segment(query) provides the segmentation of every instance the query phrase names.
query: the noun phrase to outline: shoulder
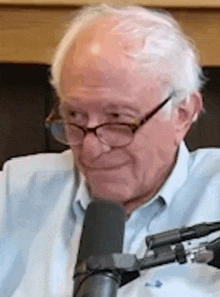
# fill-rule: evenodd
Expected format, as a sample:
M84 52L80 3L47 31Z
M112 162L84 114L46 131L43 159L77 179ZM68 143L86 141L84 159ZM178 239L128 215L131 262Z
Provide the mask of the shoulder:
M175 193L170 204L168 213L171 227L175 221L176 226L190 225L204 221L215 221L220 220L220 167L220 149L216 148L202 148L191 152L186 153L181 161L186 165L186 177L184 181ZM184 174L183 165L180 169L179 180ZM171 185L175 188L179 181L175 179L175 183Z
M190 160L191 164L189 170L189 175L187 181L186 186L189 201L191 200L190 206L191 210L188 208L188 214L193 210L195 211L194 218L197 216L200 220L205 219L210 221L215 220L219 220L220 216L220 211L219 213L220 205L220 149L216 148L203 148L195 151L190 154Z
M189 172L194 174L204 176L202 175L208 176L212 176L219 175L220 173L220 148L203 148L190 152L189 167Z
M0 175L0 223L3 222L1 228L6 229L13 225L13 232L18 232L23 229L30 229L34 232L45 223L48 216L55 212L60 213L67 210L78 189L78 172L74 164L74 159L71 151L68 150L61 153L51 153L31 155L23 157L14 158L6 162Z
M67 150L61 153L40 153L26 156L11 158L10 160L6 161L4 165L3 166L3 172L10 170L14 170L14 171L18 170L20 172L26 172L27 169L30 173L30 171L43 170L47 171L50 170L65 170L72 169L74 165L74 160L73 155L71 150Z
M61 153L41 153L37 154L13 158L5 162L3 169L0 176L5 185L5 190L7 195L24 191L32 191L36 190L36 185L39 190L43 187L57 187L61 184L63 185L70 180L74 180L74 160L73 155L71 150L68 150Z

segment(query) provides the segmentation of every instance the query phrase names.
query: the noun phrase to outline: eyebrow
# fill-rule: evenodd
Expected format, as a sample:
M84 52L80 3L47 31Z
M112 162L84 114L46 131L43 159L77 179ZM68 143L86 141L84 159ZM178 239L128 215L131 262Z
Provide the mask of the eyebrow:
M120 104L110 103L106 103L108 104L104 104L104 109L113 109L117 110L121 109L125 109L129 110L133 112L140 113L141 111L141 109L137 107L133 106L129 106L131 105L124 103ZM66 101L65 102L61 102L60 107L67 107L74 108L74 106L72 106L72 104ZM79 102L81 101L76 98L73 98L77 101Z

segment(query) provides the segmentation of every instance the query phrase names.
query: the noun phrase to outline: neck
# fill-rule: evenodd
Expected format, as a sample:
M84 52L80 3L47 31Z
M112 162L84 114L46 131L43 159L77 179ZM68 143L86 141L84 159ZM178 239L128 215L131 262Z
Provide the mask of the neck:
M157 180L157 182L149 187L151 190L148 191L140 195L129 200L122 204L125 209L127 216L130 216L133 211L142 205L152 200L156 195L162 187L170 175L176 163L178 152L177 150L173 163L169 167L162 171L161 169L161 172L163 172Z

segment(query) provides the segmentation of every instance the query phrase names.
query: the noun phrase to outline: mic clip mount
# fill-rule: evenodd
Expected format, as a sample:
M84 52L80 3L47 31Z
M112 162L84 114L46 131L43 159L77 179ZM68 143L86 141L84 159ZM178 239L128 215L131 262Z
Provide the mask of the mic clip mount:
M125 254L115 253L104 255L93 255L76 267L75 272L74 278L75 278L81 275L86 275L100 273L106 273L110 272L116 277L121 277L121 286L133 280L140 276L140 271L146 269L165 264L171 263L177 261L181 264L187 263L185 250L183 244L179 243L171 247L168 245L156 248L152 250L148 250L143 258L139 259L133 254ZM125 274L127 279L130 281L125 281Z

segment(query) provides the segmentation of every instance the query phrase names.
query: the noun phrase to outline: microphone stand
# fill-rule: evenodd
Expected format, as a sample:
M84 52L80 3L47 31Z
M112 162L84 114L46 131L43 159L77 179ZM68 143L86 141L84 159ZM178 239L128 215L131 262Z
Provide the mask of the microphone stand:
M75 287L73 297L97 297L96 287L102 288L101 296L105 297L105 292L108 292L107 296L116 297L118 288L139 277L141 270L152 268L158 266L175 262L182 264L187 263L187 257L191 262L202 263L208 263L214 259L214 251L220 244L220 239L216 239L210 243L207 242L197 247L186 250L182 242L194 238L198 238L219 230L219 222L212 224L200 224L192 227L186 228L175 229L146 237L147 250L143 258L139 259L133 254L126 254L114 253L106 255L93 255L79 265L76 265L74 275ZM88 281L90 284L89 288L93 288L90 283L94 284L94 290L91 289L89 293L85 293L82 288L86 286ZM114 291L110 291L113 286L109 286L110 280L115 282L115 287ZM206 229L209 228L212 226L212 231Z
M192 249L186 251L182 243L179 243L175 245L168 245L156 248L153 250L148 250L143 258L139 259L133 254L119 254L115 253L107 255L99 256L90 256L87 261L84 261L76 270L74 276L75 281L77 280L78 287L75 291L74 297L82 296L79 294L81 285L83 284L85 280L92 276L101 274L106 276L107 284L108 282L108 278L114 278L117 283L118 283L118 287L122 286L140 276L140 271L162 265L172 263L177 261L179 264L183 264L187 263L187 256L191 256L190 257L191 262L202 263L206 263L212 260L214 256L213 252L208 250L203 246ZM130 275L129 281L123 281L123 274ZM89 297L95 297L96 293L91 291ZM118 292L114 292L115 295L111 295L112 297L117 295L115 294ZM102 282L102 286L104 285Z

